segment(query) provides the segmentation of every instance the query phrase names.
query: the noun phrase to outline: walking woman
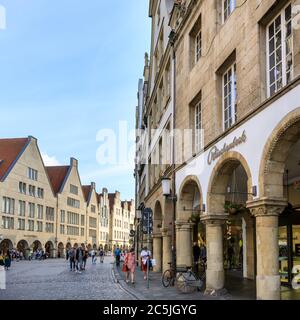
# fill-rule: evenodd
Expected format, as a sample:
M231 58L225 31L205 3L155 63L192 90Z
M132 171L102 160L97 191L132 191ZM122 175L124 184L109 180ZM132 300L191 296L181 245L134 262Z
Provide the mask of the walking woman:
M131 278L131 283L134 284L135 282L135 277L136 259L134 249L135 248L131 248L129 253L126 254L124 264L126 264L127 268L126 277L126 281L128 284L129 280L129 273Z
M8 271L11 265L11 258L9 250L8 249L5 255L4 254L4 258L5 270L6 270Z

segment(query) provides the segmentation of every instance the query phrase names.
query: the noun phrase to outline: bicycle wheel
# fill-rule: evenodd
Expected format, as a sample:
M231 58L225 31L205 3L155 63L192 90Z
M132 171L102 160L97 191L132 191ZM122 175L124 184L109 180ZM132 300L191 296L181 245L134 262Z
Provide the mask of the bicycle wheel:
M196 291L197 289L197 284L199 280L193 272L189 272L181 273L181 272L177 274L176 281L176 289L182 293L191 293Z
M162 279L162 283L165 288L169 287L172 279L172 275L171 270L166 270L163 274Z

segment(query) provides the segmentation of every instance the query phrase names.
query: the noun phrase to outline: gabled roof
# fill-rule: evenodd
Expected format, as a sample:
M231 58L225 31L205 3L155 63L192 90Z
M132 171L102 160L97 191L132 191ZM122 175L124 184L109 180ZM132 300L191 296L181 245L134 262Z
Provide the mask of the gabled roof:
M46 167L46 170L48 174L54 193L56 194L60 192L62 185L69 171L70 167L71 166L49 166L51 167Z
M83 188L82 189L85 199L86 202L89 202L90 196L90 192L91 194L92 189L91 185L85 185L81 187Z
M112 209L114 205L115 193L108 193L108 196L110 209Z
M0 179L3 181L14 165L26 147L30 141L30 138L18 138L14 139L0 139Z

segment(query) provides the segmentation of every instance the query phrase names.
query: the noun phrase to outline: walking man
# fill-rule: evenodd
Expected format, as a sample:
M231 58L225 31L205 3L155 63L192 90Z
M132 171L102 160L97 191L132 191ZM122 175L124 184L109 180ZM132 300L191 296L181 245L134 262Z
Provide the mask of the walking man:
M73 248L71 247L67 253L67 255L69 259L70 267L70 271L74 271L76 270L75 263L75 258L76 252L75 248Z
M114 252L114 254L116 261L116 265L117 267L120 266L121 251L118 246L117 247Z

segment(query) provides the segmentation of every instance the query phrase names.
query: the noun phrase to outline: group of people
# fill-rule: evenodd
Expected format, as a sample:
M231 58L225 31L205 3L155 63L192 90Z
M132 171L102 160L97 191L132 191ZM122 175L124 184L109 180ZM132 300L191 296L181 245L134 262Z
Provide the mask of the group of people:
M0 266L4 267L6 271L7 270L8 271L11 266L11 262L12 258L9 250L5 250L7 251L0 251Z
M121 260L123 260L123 263L122 270L125 274L125 279L126 283L129 283L129 278L131 279L131 283L134 284L135 282L135 272L138 261L137 261L134 248L132 248L129 250L125 250L122 252L118 246L114 251L115 262L117 267L121 266L120 265ZM150 271L151 265L151 252L146 248L148 247L144 247L141 252L140 256L141 262L141 268L144 274L144 280L147 280L149 269Z
M90 256L92 260L92 264L95 265L97 260L97 253L95 249L93 249L90 251L86 248L84 244L81 244L81 246L76 246L72 247L67 251L66 258L69 262L69 265L70 271L74 271L76 273L82 273L86 268L87 261ZM105 254L104 250L100 247L99 250L100 263L103 263Z

